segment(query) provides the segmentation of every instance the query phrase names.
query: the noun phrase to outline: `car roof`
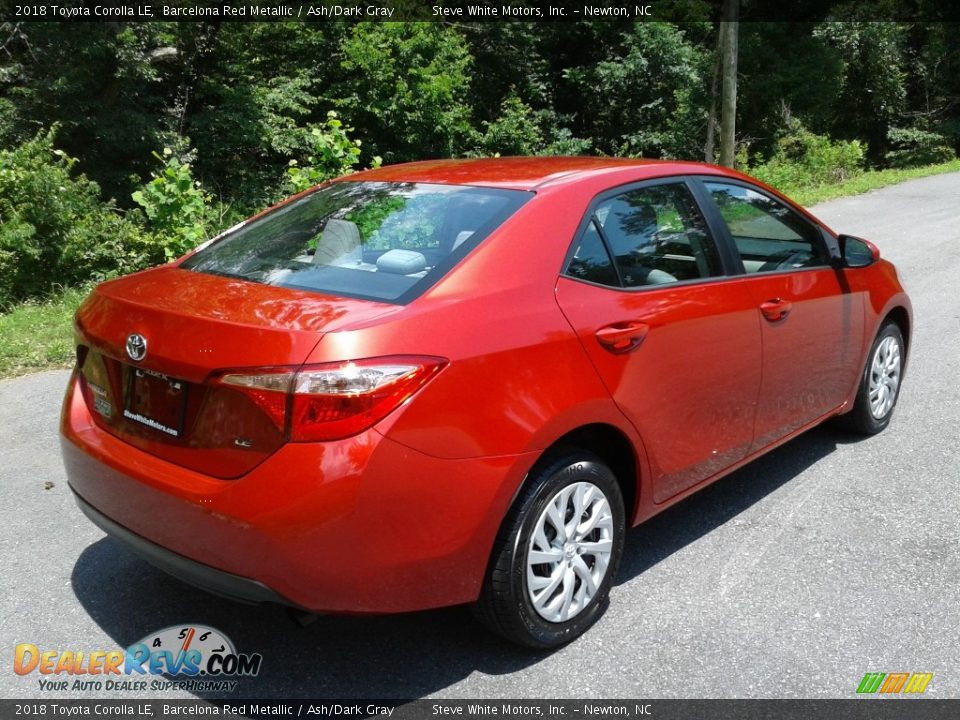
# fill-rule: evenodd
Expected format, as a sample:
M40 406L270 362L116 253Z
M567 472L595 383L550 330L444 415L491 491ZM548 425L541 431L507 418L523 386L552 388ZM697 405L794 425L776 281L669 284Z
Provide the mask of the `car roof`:
M338 180L343 181L422 182L444 184L471 185L527 190L532 190L548 185L565 184L594 176L630 169L638 171L635 180L673 175L702 173L738 176L724 169L705 163L661 160L579 156L575 157L515 157L470 159L432 160L391 165L350 175Z

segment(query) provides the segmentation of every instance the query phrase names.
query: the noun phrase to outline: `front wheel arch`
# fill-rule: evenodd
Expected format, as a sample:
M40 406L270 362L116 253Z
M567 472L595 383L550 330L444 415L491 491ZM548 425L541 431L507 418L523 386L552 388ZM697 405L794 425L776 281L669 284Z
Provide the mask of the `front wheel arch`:
M878 325L878 332L888 322L894 322L899 328L903 337L905 353L904 364L904 370L906 367L906 362L908 358L911 344L911 325L910 316L906 309L902 306L896 306L887 313Z
M871 342L864 366L858 377L858 384L851 410L837 419L848 431L862 435L873 435L879 433L888 426L898 401L906 364L907 342L899 325L894 319L884 319ZM876 415L871 408L873 387L887 382L874 383L870 377L883 377L886 372L882 367L878 370L874 362L879 353L885 352L882 344L895 343L893 356L896 360L896 365L891 364L890 374L892 378L896 367L896 381L887 388L888 393L892 387L893 395L888 408L884 408L883 415Z

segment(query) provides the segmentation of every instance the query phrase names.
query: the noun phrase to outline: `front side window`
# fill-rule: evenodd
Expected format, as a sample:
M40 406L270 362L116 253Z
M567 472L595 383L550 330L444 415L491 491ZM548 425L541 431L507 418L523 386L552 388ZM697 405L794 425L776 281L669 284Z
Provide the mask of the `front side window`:
M180 264L185 269L292 288L388 302L410 302L441 278L454 264L515 212L533 194L521 191L416 183L338 182L312 193L253 222L228 233Z
M716 246L710 235L703 217L685 184L676 183L651 186L625 192L600 202L594 210L591 223L609 248L623 287L635 287L665 284L722 275L722 269Z
M785 205L764 194L743 186L716 182L704 182L705 186L716 204L737 248L747 273L770 272L829 265L829 256L819 230Z

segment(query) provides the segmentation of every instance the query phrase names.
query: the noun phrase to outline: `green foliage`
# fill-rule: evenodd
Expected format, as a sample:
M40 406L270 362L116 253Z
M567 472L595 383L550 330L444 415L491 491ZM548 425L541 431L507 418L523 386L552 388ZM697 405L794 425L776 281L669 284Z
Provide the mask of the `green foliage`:
M357 128L366 149L392 163L429 157L447 157L459 154L473 146L477 134L472 122L469 100L470 79L474 73L472 58L461 34L443 23L357 23L342 41L338 54L341 80L337 84L334 102Z
M97 181L106 196L126 199L130 191L129 178L131 172L146 173L150 151L169 141L175 129L177 86L182 77L182 56L177 54L181 29L176 23L17 23L18 31L7 46L0 78L0 94L13 103L13 111L1 110L3 129L0 134L10 147L31 139L38 128L59 124L58 145L71 156L80 157L86 173Z
M162 250L157 238L144 229L144 220L139 211L127 211L121 214L114 210L102 208L84 216L69 235L63 251L59 283L72 285L100 281L137 271L164 261Z
M178 25L183 51L178 58L183 79L178 90L179 135L189 136L199 152L193 164L194 176L243 215L276 201L281 196L289 159L302 157L309 151L309 124L323 121L331 102L323 99L323 91L335 76L337 47L347 27L339 23L184 23Z
M765 162L761 155L757 157L754 165L749 172L759 179L778 188L791 187L803 187L842 182L862 172L866 147L858 141L835 141L826 136L816 134L808 130L797 120L791 120L787 122L790 130L776 141L774 155Z
M942 163L956 158L956 154L946 138L941 134L917 128L891 128L887 134L892 148L886 155L886 160L891 167L902 168Z
M237 214L252 212L320 176L370 164L377 155L391 162L463 155L592 153L693 159L702 157L716 45L716 23L704 22L710 3L681 0L688 23L413 23L409 22L239 23L22 23L0 52L0 147L15 147L55 121L61 123L58 146L81 160L84 172L123 207L135 207L130 194L152 176L152 152L188 135L199 152L191 173ZM942 134L960 150L960 52L960 25L948 23L863 22L870 9L852 0L828 2L830 21L817 24L745 22L740 25L738 141L770 158L785 127L780 107L787 105L814 133L865 143L872 165L901 161L891 130L923 121L922 130ZM329 108L336 108L362 145L358 163L324 170L324 146ZM287 173L292 158L303 173Z
M218 186L234 200L251 209L263 206L278 199L289 158L309 151L311 145L308 121L312 105L318 100L310 91L310 81L298 75L291 77L241 78L234 84L225 84L212 77L203 79L199 90L210 108L199 113L187 124L191 137L204 151L197 162L198 175L210 186Z
M54 148L56 129L41 132L15 149L0 151L0 305L22 298L43 295L58 285L135 269L144 261L144 240L136 224L117 213L112 204L101 202L99 187L83 175L74 173L76 161L65 152Z
M513 156L532 155L575 155L588 152L592 143L588 140L574 137L572 132L552 110L535 111L512 91L501 104L500 113L494 121L483 121L484 134L479 138L477 150L468 154L475 155Z
M834 133L842 137L864 139L870 148L874 161L881 161L887 145L887 130L903 110L906 97L906 73L903 47L905 42L903 27L894 22L850 21L834 21L820 24L814 31L814 35L838 51L843 61L843 71L833 124ZM850 12L856 12L856 6L851 6ZM838 14L843 17L843 9Z
M689 42L683 30L668 23L637 23L621 35L618 43L610 45L605 57L597 63L566 69L565 76L581 97L581 118L597 149L613 155L642 156L691 156L702 144L690 128L704 124L705 114L702 104L694 101L698 93L702 92L708 55L704 50Z
M502 102L500 115L492 122L484 122L485 131L480 141L481 148L486 154L511 155L534 155L543 148L544 142L542 129L536 121L530 107L515 95L510 95Z
M309 152L304 163L300 164L297 160L290 160L287 172L287 189L292 193L300 192L330 179L354 172L356 165L360 162L361 148L361 140L351 139L350 135L355 130L351 127L345 127L335 111L329 111L325 124L310 126L308 140L310 144ZM380 167L381 159L376 156L371 160L371 167Z
M682 0L688 23L424 23L396 22L250 23L21 23L11 27L0 55L0 151L5 175L0 180L0 299L42 294L58 283L107 277L175 257L217 231L226 221L242 218L289 193L385 159L390 162L468 155L597 154L702 158L717 31L706 2ZM740 25L738 136L744 162L751 155L758 174L776 184L811 186L847 179L865 167L937 162L960 150L960 24L921 22L863 22L870 8L850 0L828 2L830 21L817 24L744 22ZM156 168L154 149L177 146L188 135L197 151L194 157L171 151ZM57 125L56 155L52 138L35 130Z
M770 155L778 135L788 130L783 107L792 108L801 115L806 126L818 134L830 131L837 109L837 98L842 89L845 67L840 52L823 37L812 35L813 26L794 22L747 22L740 25L738 69L738 102L737 133L741 138L750 138L751 149Z
M153 234L160 238L163 254L166 260L172 260L191 250L207 238L215 224L211 208L212 198L193 178L190 163L182 159L169 148L165 148L163 154L153 153L154 157L162 164L161 168L153 173L152 179L141 189L134 192L131 198L143 209L148 220L148 225Z

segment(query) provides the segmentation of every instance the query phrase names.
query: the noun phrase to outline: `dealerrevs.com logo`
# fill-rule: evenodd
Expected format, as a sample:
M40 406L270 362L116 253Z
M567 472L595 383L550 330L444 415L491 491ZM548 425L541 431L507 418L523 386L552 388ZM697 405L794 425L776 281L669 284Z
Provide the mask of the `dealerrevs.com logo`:
M119 692L130 691L181 689L192 691L234 691L241 677L254 677L260 672L263 656L259 653L238 653L232 641L223 633L211 627L200 625L170 626L147 636L123 650L60 650L42 649L31 643L17 644L14 654L14 672L20 676L39 675L39 690L44 691L90 690Z

